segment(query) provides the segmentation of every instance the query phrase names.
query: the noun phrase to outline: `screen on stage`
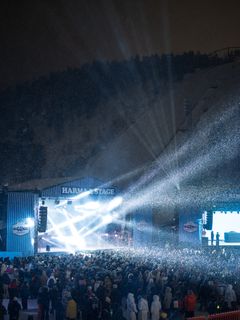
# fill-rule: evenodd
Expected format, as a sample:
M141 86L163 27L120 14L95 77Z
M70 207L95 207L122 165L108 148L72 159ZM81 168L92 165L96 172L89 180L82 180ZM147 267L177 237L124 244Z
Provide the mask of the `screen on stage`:
M220 246L240 246L240 211L212 211L212 230L204 230L205 235L208 239L208 245L216 245L218 241Z

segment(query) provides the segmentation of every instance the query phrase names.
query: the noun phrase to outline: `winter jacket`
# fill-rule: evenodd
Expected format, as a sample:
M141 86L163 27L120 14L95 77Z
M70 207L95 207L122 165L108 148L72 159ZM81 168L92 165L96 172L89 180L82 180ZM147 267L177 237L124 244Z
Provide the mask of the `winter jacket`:
M159 318L161 307L162 309L161 303L159 299L159 296L158 295L154 295L153 298L153 300L151 304L151 320L158 320Z
M138 316L138 320L147 320L148 318L148 314L149 310L148 301L145 299L141 297L138 302L138 311L139 309Z
M191 294L186 295L184 299L184 305L185 311L190 312L194 311L196 307L197 300L195 294L193 293L189 293Z
M232 285L228 285L225 292L225 296L224 299L228 306L228 308L230 308L231 310L232 306L232 302L236 302L237 301L235 292L232 287Z
M170 309L172 302L172 289L170 287L166 287L165 295L164 296L164 300L163 305L164 303L164 307L166 310Z
M70 299L67 304L66 315L67 318L70 319L76 319L77 317L77 303L74 301L76 300Z
M134 295L131 293L129 293L127 299L127 319L130 320L136 320L136 316L137 310L135 302Z
M12 320L18 320L19 318L19 313L21 309L21 307L17 300L13 300L9 302L8 307L9 319Z

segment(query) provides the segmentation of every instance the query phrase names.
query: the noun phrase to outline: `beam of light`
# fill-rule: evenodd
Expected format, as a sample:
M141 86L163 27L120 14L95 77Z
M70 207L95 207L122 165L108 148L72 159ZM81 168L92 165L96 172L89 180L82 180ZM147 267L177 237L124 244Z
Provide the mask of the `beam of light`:
M109 214L105 216L104 216L101 218L101 222L99 224L94 227L90 229L84 234L82 236L84 237L89 236L89 235L94 233L95 232L99 229L107 225L108 224L113 222L113 217Z
M72 220L72 219L69 218L66 210L63 210L65 216L67 220L69 229L70 229L72 235L75 239L75 243L78 243L80 240L78 233Z
M86 219L86 214L81 214L83 215L72 218L72 223L77 223L81 221ZM62 222L58 224L57 223L58 229L62 229L68 226L68 221L63 221L65 222ZM48 233L53 232L55 231L54 227L50 228L45 232ZM94 213L96 212L88 212L87 215L87 217L89 217L96 214Z
M58 242L55 242L47 238L43 237L41 239L46 242L54 246L58 245Z
M208 137L209 144L207 149L198 153L196 152L183 155L186 157L178 169L171 171L167 177L163 177L157 182L157 171L149 172L152 181L145 185L133 195L133 199L126 200L126 203L123 207L122 212L135 209L144 205L159 205L164 202L171 203L171 200L175 205L174 197L176 197L176 193L172 187L174 185L173 181L177 179L180 183L184 183L189 180L196 177L208 170L215 168L222 163L222 159L227 157L228 160L234 159L238 153L239 147L239 134L237 125L235 125L237 120L231 119L231 125L228 125L223 134L221 132L216 132L217 137ZM221 125L225 124L226 119L229 119L229 113L232 118L234 114L233 110L237 111L235 106L222 115L221 119L225 120L220 126L221 130ZM189 196L184 198L177 195L178 199L184 203L194 201L199 197L198 192L193 199ZM197 146L197 141L193 138L192 144L195 142ZM155 179L152 178L156 175Z
M214 127L218 127L219 128L228 122L229 122L233 115L237 110L237 106L235 105L230 108L222 111L218 114L211 115L209 120L204 122L206 123L199 127L191 138L188 138L185 142L180 145L177 150L171 148L171 146L157 159L146 173L144 173L132 187L130 187L127 193L135 191L144 186L160 173L161 169L168 177L170 174L173 170L170 168L176 157L180 160L177 161L181 162L184 157L191 151L192 154L193 150L196 151L200 141L208 140ZM172 184L176 186L179 190L179 182L176 176L174 180L172 176L171 178Z
M79 210L79 208L82 209L80 208L87 210L97 210L99 209L101 205L99 201L91 201L87 202L84 204L80 206L76 206Z
M29 217L27 218L26 219L26 226L30 228L33 228L35 224L34 219Z
M120 206L123 202L123 198L120 196L114 198L108 203L107 207L107 211L111 211L115 209Z
M64 236L61 231L58 227L58 225L54 223L52 218L48 214L48 219L52 226L58 238L59 242L61 242L66 249L67 251L71 251L71 247L70 247L68 242L63 243Z

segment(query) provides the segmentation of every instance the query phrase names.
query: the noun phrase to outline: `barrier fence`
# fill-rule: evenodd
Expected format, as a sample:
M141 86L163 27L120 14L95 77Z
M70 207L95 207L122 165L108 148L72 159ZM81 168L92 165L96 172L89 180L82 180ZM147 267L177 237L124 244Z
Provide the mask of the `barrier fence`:
M240 320L240 310L235 311L229 312L217 314L206 316L208 317L202 316L195 317L191 318L188 318L188 320Z

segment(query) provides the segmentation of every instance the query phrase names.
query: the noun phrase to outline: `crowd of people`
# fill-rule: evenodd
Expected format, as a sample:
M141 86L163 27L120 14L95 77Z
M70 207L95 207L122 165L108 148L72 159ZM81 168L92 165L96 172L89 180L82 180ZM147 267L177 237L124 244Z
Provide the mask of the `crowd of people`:
M27 310L29 299L36 299L38 306L38 320L48 320L50 313L55 320L71 319L92 320L96 319L111 320L184 319L194 316L196 310L201 310L210 314L237 309L240 297L240 257L233 249L212 250L178 249L168 247L164 249L135 249L98 251L60 255L38 255L33 257L15 258L11 260L7 258L0 260L0 269L1 273L0 282L0 320L8 312L10 320L18 320L20 309ZM2 299L9 299L9 306L5 309L2 304Z

